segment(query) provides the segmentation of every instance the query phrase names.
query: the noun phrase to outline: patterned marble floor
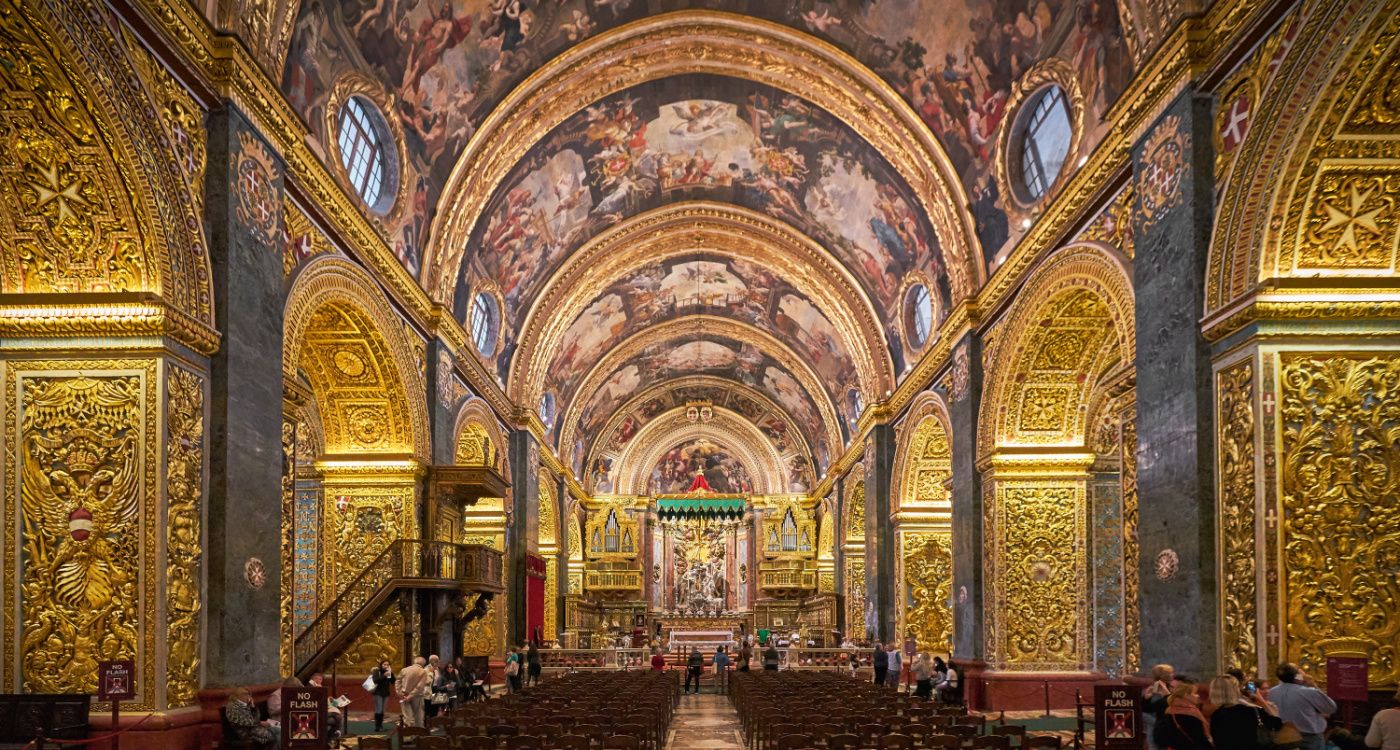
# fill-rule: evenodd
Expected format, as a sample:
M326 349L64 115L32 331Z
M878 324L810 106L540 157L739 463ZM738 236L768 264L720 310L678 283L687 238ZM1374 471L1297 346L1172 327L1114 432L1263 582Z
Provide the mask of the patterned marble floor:
M668 750L742 750L744 744L740 730L738 717L727 697L711 694L685 694L682 699L668 736L667 745Z

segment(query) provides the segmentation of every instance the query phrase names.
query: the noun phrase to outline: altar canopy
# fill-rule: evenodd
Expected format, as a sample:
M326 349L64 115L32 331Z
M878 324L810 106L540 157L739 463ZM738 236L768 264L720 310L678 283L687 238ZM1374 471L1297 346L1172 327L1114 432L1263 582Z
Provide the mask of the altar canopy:
M731 497L718 496L716 497L659 497L656 504L658 516L664 520L676 520L689 517L703 517L717 519L738 520L747 511L747 501L742 497L735 496Z

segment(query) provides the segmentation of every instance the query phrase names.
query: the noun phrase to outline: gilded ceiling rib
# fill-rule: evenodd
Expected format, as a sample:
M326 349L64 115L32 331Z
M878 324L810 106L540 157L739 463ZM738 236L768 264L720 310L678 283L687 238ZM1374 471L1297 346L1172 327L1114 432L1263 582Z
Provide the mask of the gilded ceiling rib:
M532 304L521 332L508 383L508 395L518 403L537 404L545 386L548 367L569 327L604 289L643 265L701 252L759 263L780 276L817 305L837 329L859 375L862 392L870 402L893 387L896 378L878 312L850 271L825 248L786 224L744 208L726 204L696 201L669 204L625 220L591 239L565 261Z
M618 458L616 464L619 479L617 494L645 494L651 470L665 453L687 438L710 438L735 455L744 466L751 471L755 482L754 493L759 494L773 494L785 492L787 488L788 474L782 458L772 444L754 424L736 413L720 407L715 407L713 421L701 424L693 423L687 419L683 406L660 415L645 425Z
M468 243L490 199L512 169L538 141L573 114L607 96L647 81L694 73L714 74L762 83L807 99L840 119L894 167L911 188L928 217L943 250L955 301L972 295L985 277L966 196L948 157L908 104L883 80L847 54L826 43L782 25L738 15L711 11L682 11L649 17L588 39L541 67L501 102L472 137L448 180L430 235L432 243L425 254L425 285L434 300L450 303Z

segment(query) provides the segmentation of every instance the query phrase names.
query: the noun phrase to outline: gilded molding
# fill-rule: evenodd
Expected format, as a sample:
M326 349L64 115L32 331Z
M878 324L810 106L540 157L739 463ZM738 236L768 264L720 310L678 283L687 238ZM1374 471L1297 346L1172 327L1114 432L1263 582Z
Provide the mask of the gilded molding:
M1125 672L1136 673L1141 669L1140 556L1139 534L1140 513L1137 477L1137 410L1134 392L1124 395L1119 412L1120 436L1120 475L1122 491L1124 572L1123 570Z
M603 289L641 265L699 252L760 263L794 286L802 295L814 301L835 326L860 377L862 391L871 399L893 387L896 377L885 340L880 334L885 324L851 272L820 245L784 223L740 207L710 202L693 201L668 204L622 221L589 240L563 263L531 306L521 330L508 381L508 395L521 404L539 403L548 368L561 340L575 320Z
M1258 663L1256 626L1259 621L1256 602L1258 544L1256 538L1256 436L1254 363L1246 360L1219 371L1216 375L1217 460L1219 507L1217 522L1222 629L1221 655L1225 665L1248 670Z
M165 598L165 705L173 708L193 703L200 685L201 641L200 619L202 582L201 569L203 534L202 529L204 485L205 399L203 376L179 367L167 369L166 440L165 576L163 582Z
M909 412L896 428L896 442L898 447L893 475L891 499L892 514L898 519L905 510L951 510L951 494L948 484L951 480L951 451L950 430L946 407L936 394L926 392Z
M899 632L913 637L921 651L952 651L953 637L952 589L953 565L950 530L909 532L900 533L901 548L898 593L901 626Z
M683 406L658 416L644 426L616 459L615 466L618 475L617 494L632 495L648 494L647 484L652 471L664 454L685 439L707 437L730 451L753 474L755 494L773 494L785 492L788 487L788 473L782 457L772 443L756 425L737 413L723 407L715 407L713 420L706 423L690 422Z
M153 337L167 337L209 356L217 350L221 338L219 332L194 318L177 306L154 293L128 293L84 295L67 293L37 294L0 294L0 336L17 339L55 340L79 337L129 339Z
M426 285L435 301L450 302L470 236L492 194L532 145L574 113L609 95L647 81L691 73L709 73L759 82L804 97L839 118L876 149L911 186L943 249L955 300L971 295L984 277L968 203L948 157L906 102L885 82L837 48L784 26L757 19L711 11L679 11L650 17L585 40L539 68L497 105L469 141L448 182L430 233Z

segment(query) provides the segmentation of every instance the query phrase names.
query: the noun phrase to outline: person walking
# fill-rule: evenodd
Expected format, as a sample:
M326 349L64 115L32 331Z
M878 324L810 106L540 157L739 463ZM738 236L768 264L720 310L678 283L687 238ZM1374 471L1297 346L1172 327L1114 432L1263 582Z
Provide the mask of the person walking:
M1364 740L1367 747L1382 750L1400 750L1400 689L1398 689L1392 699L1396 706L1379 711L1374 717Z
M693 679L696 694L700 693L700 682L704 667L703 655L697 648L690 651L687 663L687 670L684 691L689 693Z
M886 685L894 688L898 690L902 678L903 664L903 656L897 645L893 642L887 645L888 659L886 678Z
M1301 750L1323 750L1325 746L1324 733L1327 727L1327 717L1336 711L1337 704L1317 687L1314 679L1293 663L1283 663L1277 668L1276 675L1281 682L1270 690L1269 699L1277 707L1279 718L1284 722L1293 724L1302 736Z
M1270 735L1282 727L1282 721L1276 716L1246 699L1237 678L1230 675L1223 675L1213 678L1209 686L1209 701L1216 708L1209 715L1210 736L1216 747L1243 750L1262 750L1273 745L1263 745L1258 742L1263 728Z
M877 641L874 645L873 659L872 663L874 671L874 677L873 684L882 686L885 682L889 664L889 658L888 653L881 642Z
M932 680L935 673L933 665L927 653L917 655L912 668L913 676L916 682L916 695L926 700L931 698L932 692Z
M771 640L763 655L763 665L764 671L778 671L781 661L781 655Z
M1215 746L1212 741L1208 724L1200 710L1199 701L1194 683L1184 678L1178 678L1166 700L1167 706L1154 728L1154 740L1157 746L1166 750L1214 750Z
M404 725L411 727L425 727L424 703L431 692L431 683L426 665L427 661L422 656L413 658L412 663L400 671L397 682L397 691L400 699L401 713Z
M374 703L374 710L375 732L382 732L386 705L393 690L396 678L389 661L383 659L370 675L374 686L371 692Z
M665 671L666 665L666 658L662 653L660 647L653 647L652 652L651 660L650 664L653 671L661 672Z
M739 655L739 660L738 671L746 672L750 671L750 663L753 657L753 651L752 646L747 637L745 637L740 648Z
M542 671L542 663L540 653L536 643L532 640L527 651L527 674L528 684L532 686L538 685Z
M717 693L722 694L726 693L727 683L727 674L730 663L730 658L724 645L718 646L712 659L716 680Z

